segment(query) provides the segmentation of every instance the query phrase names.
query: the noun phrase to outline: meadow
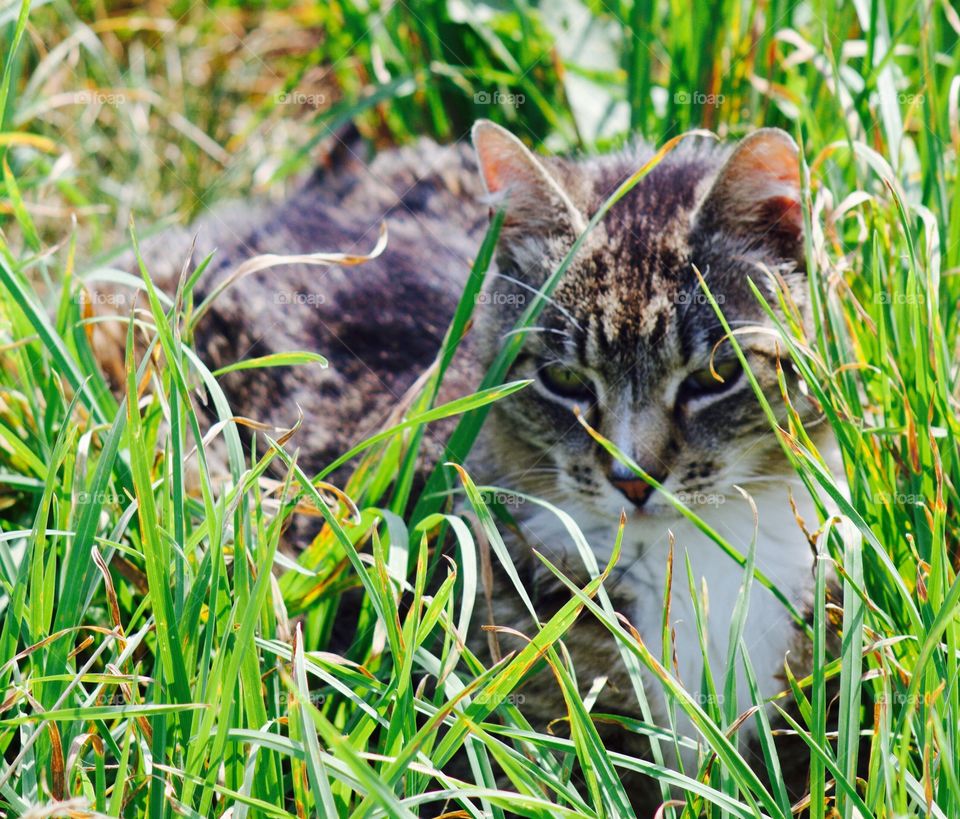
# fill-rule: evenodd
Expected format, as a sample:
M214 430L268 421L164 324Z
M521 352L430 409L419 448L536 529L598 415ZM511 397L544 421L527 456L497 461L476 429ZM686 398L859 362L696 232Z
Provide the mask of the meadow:
M555 3L375 0L142 3L51 0L0 4L0 785L0 811L9 816L449 816L616 817L633 815L617 771L641 770L661 782L667 817L960 817L960 668L958 324L960 289L960 15L949 1L828 0L565 0ZM536 150L604 152L637 135L658 147L697 127L734 139L761 125L785 128L801 145L813 333L793 321L781 323L782 341L835 434L841 466L830 467L795 416L775 429L823 514L807 524L818 560L811 675L787 680L799 708L789 727L810 747L809 797L793 805L780 775L770 708L753 711L768 777L758 777L733 739L741 714L688 693L614 614L602 588L606 566L513 657L486 668L459 637L482 612L478 550L507 524L493 494L453 467L441 466L421 492L413 480L417 451L439 443L430 424L457 417L447 456L460 462L492 403L522 385L503 383L516 348L507 344L476 394L438 405L436 391L475 303L476 290L465 292L437 363L404 417L313 476L296 465L297 438L235 419L217 379L190 350L197 313L191 291L204 266L189 271L175 300L110 266L138 238L235 198L282 198L319 158L332 135L351 125L377 150L418 139L464 140L479 116L501 122ZM604 622L636 675L648 668L674 707L697 727L696 737L640 720L628 726L652 740L651 758L634 760L603 747L590 694L576 683L561 644L576 616ZM151 340L150 356L128 356L122 394L111 390L91 351L93 279L136 285L137 304L116 304ZM523 678L534 660L550 664L569 704L563 732L538 732L523 719ZM345 594L361 599L359 636L344 656L327 651ZM307 513L324 522L317 540L298 556L279 548L288 518ZM697 766L676 772L664 762L672 745L700 744ZM222 437L229 478L213 480L209 435ZM469 287L478 288L489 266L495 230L479 252ZM246 362L247 366L322 366L316 357L294 352L283 361ZM469 778L441 770L461 750L470 758ZM327 478L347 461L355 467L336 487ZM829 574L839 578L840 599L826 600ZM750 667L748 651L734 650L728 665ZM221 420L212 426L200 408L201 393ZM830 651L829 631L842 634L838 653ZM281 464L286 480L267 480Z

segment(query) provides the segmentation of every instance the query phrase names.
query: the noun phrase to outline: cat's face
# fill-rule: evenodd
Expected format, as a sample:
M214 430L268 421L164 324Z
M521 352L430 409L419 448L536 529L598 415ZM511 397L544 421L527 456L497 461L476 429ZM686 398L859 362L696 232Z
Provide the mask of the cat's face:
M699 268L745 353L752 371L779 417L785 414L778 379L777 333L747 281L751 278L780 315L773 275L781 278L802 318L806 313L797 150L785 132L766 130L753 134L732 151L702 142L671 153L604 218L585 243L529 335L510 377L533 379L531 386L496 406L489 441L498 483L527 491L563 506L615 520L621 508L643 515L674 514L670 502L609 457L576 420L572 409L579 407L590 424L691 507L720 502L723 495L782 476L789 468L758 400L695 273ZM506 196L506 219L498 250L498 275L488 286L483 330L486 350L494 351L547 276L555 269L603 200L648 157L634 153L578 162L537 159L501 128L484 122L475 128L475 143L487 188L494 198ZM782 373L789 394L802 417L811 417L814 408L802 394L781 342Z

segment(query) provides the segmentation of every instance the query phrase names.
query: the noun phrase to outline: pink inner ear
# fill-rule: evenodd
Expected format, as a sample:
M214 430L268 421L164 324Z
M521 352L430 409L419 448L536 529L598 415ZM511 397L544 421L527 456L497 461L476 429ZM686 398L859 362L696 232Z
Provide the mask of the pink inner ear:
M765 226L765 229L795 240L800 237L803 228L799 169L796 148L785 134L761 132L744 144L734 158L728 172L727 192L730 206L750 221Z
M796 199L799 200L800 190L800 182L796 150L784 139L770 137L765 139L758 140L743 152L741 163L738 163L738 173L754 177L754 185L761 189L765 188L782 190L785 188L796 192Z
M787 196L773 196L765 201L763 205L763 222L770 226L770 230L784 235L793 240L799 240L802 234L803 226L803 217L799 198L794 198Z
M474 142L478 157L481 173L488 191L495 194L519 183L526 184L536 184L538 173L523 148L513 137L495 126L478 128L474 134Z
M511 161L508 150L514 146L499 145L498 135L490 135L486 138L479 139L476 147L481 170L487 189L490 193L498 193L506 187L510 180L511 176L516 176L516 163Z

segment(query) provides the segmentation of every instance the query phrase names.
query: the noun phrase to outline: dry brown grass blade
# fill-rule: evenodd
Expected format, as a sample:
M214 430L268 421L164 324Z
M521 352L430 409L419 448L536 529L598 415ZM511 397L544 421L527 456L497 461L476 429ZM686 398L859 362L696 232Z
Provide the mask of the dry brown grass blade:
M346 509L354 524L359 525L361 521L360 509L346 492L333 484L325 481L314 481L313 486L321 492L331 496L331 502L326 503L330 508L340 504ZM312 503L303 501L297 503L293 511L310 517L323 517L323 513ZM262 477L259 482L265 490L265 500L282 488L282 482L268 478Z
M382 221L377 244L368 254L320 253L283 255L275 254L263 254L255 256L242 263L220 282L198 308L192 319L194 325L199 322L212 304L221 293L244 278L257 272L280 265L299 264L322 266L340 265L345 266L353 266L365 263L380 256L386 248L388 236L386 223Z
M103 577L110 610L114 625L119 632L121 636L125 634L121 620L119 604L118 599L109 570L98 548L95 544L91 550L93 561Z
M63 800L66 792L65 762L63 754L61 734L57 725L54 721L47 721L44 726L49 734L50 754L50 791L54 798L59 801ZM35 711L41 712L45 709L42 704L32 696L29 692L25 692L25 699Z
M231 423L236 424L260 432L278 434L277 442L282 445L291 439L299 429L303 420L303 410L298 406L298 420L293 426L288 428L278 427L249 417L236 415L221 420L212 425L202 439L201 444L206 452L214 439ZM188 462L198 453L196 444L188 453L184 460Z
M6 674L13 665L37 651L49 645L65 635L72 633L86 630L106 635L110 635L114 634L113 630L97 626L92 626L86 625L63 629L51 634L21 651L5 663L0 670L0 674Z

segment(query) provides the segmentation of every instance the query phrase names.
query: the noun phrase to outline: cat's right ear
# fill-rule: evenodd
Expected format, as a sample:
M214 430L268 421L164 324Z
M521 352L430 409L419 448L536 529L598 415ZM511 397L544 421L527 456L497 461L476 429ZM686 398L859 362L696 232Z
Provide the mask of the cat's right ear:
M472 129L472 138L485 188L494 207L505 202L506 210L503 232L523 231L527 236L564 229L579 233L585 228L585 220L560 185L539 160L518 138L502 127L488 120L477 120Z
M701 223L739 237L755 245L769 247L785 258L803 262L803 220L798 146L786 132L775 128L762 128L745 137L736 147L718 175L700 208L698 219Z

